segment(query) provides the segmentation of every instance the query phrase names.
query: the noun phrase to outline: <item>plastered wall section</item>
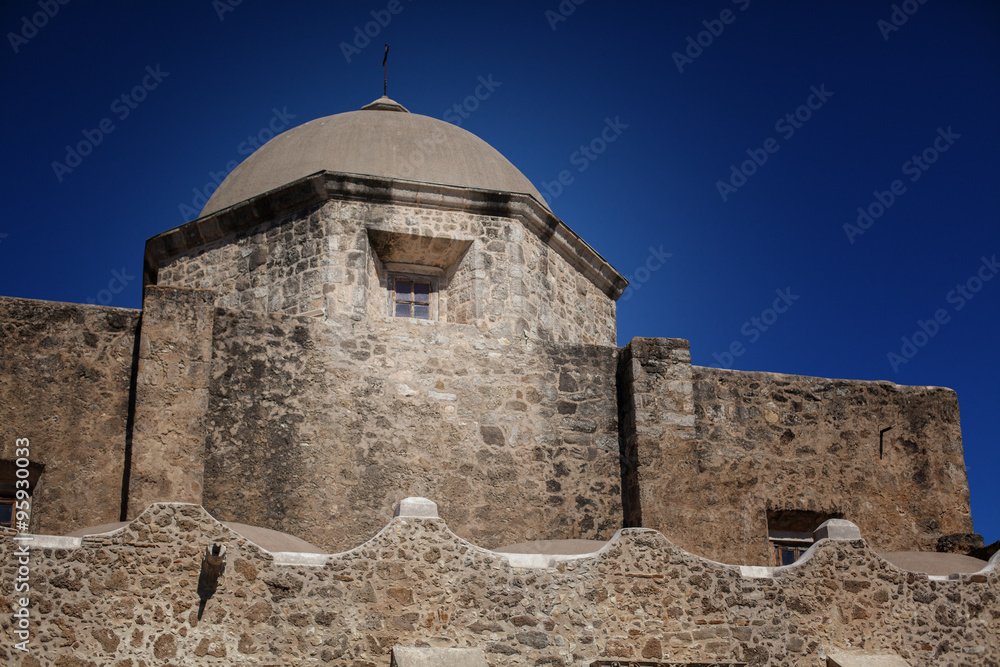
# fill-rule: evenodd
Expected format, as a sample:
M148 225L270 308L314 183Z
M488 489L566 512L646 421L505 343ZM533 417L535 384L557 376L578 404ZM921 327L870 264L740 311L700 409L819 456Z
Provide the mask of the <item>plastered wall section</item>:
M1000 665L999 555L982 572L945 579L900 570L878 557L863 540L821 541L800 563L766 573L709 561L682 551L653 530L627 529L597 555L558 561L548 568L527 569L455 536L442 519L394 519L372 540L345 554L309 557L312 564L287 564L289 556L269 554L221 525L195 505L157 505L115 534L87 537L78 548L30 547L30 645L27 653L14 649L10 608L17 568L12 539L0 540L0 659L14 666L287 665L320 664L357 667L388 666L393 645L481 648L490 666L587 665L596 660L804 667L824 664L827 651L849 648L871 654L895 654L914 666ZM198 585L203 553L208 545L226 546L226 570L220 588L207 599L200 619Z
M385 319L387 315L384 272L380 277L377 256L371 251L367 228L407 234L472 241L472 246L450 270L441 299L440 320L472 324L498 334L558 342L615 345L615 303L517 219L422 207L333 200L250 228L236 236L191 251L158 267L158 285L211 289L218 293L217 305L230 309L361 319Z
M202 502L206 433L211 377L212 345L216 294L207 290L186 290L150 287L144 294L143 323L138 354L133 442L128 490L128 517L135 517L150 503L165 500L198 503Z
M0 459L10 464L3 469L12 478L0 482L13 484L16 439L28 438L31 464L44 467L32 497L31 530L60 534L79 528L119 520L130 381L139 311L113 308L0 297Z
M468 324L418 322L409 320L361 321L342 316L325 320L217 310L214 317L211 385L202 430L205 438L204 505L219 518L279 529L331 550L347 549L374 535L388 519L387 510L403 498L416 495L443 499L449 524L464 537L491 547L536 539L608 539L621 525L619 454L614 379L617 348L547 343L495 335Z
M826 379L770 373L734 371L690 366L686 341L638 338L631 343L631 359L619 373L633 388L633 403L623 440L637 466L631 474L638 479L642 525L658 529L685 548L723 561L769 565L771 556L767 536L767 510L803 510L843 517L857 524L877 551L934 550L940 535L972 532L968 487L964 464L957 397L953 391L944 388L899 386L892 383ZM879 453L879 430L891 425L895 428L885 433L881 459Z

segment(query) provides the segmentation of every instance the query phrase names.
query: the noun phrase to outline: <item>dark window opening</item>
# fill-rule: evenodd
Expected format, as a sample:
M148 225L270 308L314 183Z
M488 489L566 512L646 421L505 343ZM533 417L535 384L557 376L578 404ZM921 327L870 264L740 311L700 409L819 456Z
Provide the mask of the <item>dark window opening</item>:
M393 276L392 281L392 313L394 317L421 319L428 320L432 319L432 305L431 298L434 290L432 282L428 279Z
M35 511L33 494L43 471L43 466L32 462L26 466L20 465L14 460L0 460L0 533L9 534L16 532L18 510L26 511L29 517L34 516ZM22 525L22 531L26 533L26 528Z
M767 510L768 536L772 554L771 559L772 565L779 566L790 565L798 560L813 544L813 531L830 518L842 518L841 512L820 512L805 510L780 510L771 509Z
M774 548L774 564L780 566L790 565L799 559L808 549L812 544L812 540L810 536L807 544L803 543L780 541L772 539L771 541Z
M11 498L0 498L0 527L5 528L13 528L14 516L15 516L14 505L15 501Z

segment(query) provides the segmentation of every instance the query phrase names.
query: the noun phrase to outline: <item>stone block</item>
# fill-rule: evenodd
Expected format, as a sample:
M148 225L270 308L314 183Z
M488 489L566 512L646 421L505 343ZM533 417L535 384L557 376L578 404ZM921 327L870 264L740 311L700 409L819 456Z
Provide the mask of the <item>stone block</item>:
M831 667L909 667L909 663L901 657L893 653L885 653L875 654L859 651L843 651L837 650L828 652L826 666Z
M813 533L813 538L816 542L822 539L841 540L852 540L861 539L861 535L860 530L857 525L847 520L841 519L830 519L821 524Z
M397 646L393 648L391 667L488 667L483 650L465 648L403 647Z
M439 518L437 504L428 499L419 497L409 497L402 500L395 510L394 517L405 518Z

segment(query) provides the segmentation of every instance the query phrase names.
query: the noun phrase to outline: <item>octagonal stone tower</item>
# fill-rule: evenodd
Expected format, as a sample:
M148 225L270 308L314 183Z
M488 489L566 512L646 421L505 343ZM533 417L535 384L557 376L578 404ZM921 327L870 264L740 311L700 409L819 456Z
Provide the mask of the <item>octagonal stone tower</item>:
M379 514L409 495L438 499L458 533L485 546L539 539L609 538L622 522L615 383L616 361L615 302L627 284L623 277L551 212L528 179L487 143L452 124L412 113L385 96L360 110L314 120L274 138L231 173L209 200L200 218L148 240L145 259L145 298L128 511L132 517L156 500L198 501L219 518L283 530L334 551L353 547L374 534L388 518Z
M220 307L320 317L347 316L355 320L394 318L389 308L396 276L420 277L421 295L409 295L427 306L427 320L475 325L503 335L561 342L615 345L615 301L626 285L622 276L553 214L528 179L485 141L444 121L411 113L394 101L382 98L356 111L317 119L278 135L228 175L204 208L200 219L154 237L147 243L145 283L215 290Z

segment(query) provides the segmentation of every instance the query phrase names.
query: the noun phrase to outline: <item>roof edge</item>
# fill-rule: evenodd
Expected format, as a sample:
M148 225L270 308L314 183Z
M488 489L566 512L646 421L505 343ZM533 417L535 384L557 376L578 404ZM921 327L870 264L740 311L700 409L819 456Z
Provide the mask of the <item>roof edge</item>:
M531 195L337 172L320 171L156 235L146 241L143 285L156 284L157 269L164 261L178 256L189 250L221 239L267 220L272 220L297 210L331 200L360 201L414 205L441 210L459 210L471 213L515 218L561 256L607 296L616 302L629 284L626 279L564 222Z

